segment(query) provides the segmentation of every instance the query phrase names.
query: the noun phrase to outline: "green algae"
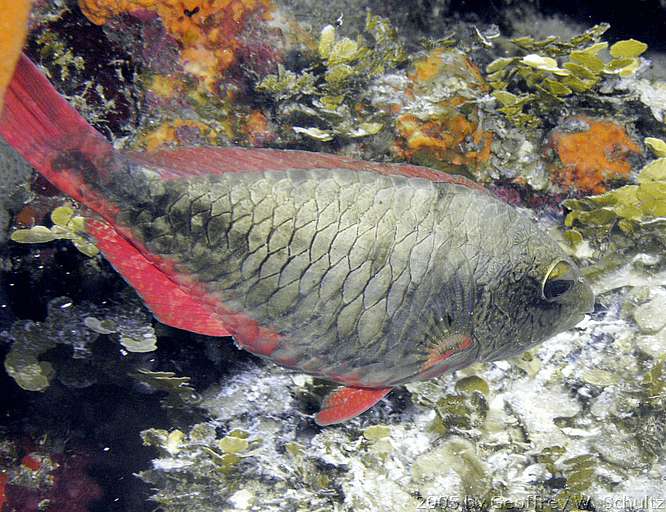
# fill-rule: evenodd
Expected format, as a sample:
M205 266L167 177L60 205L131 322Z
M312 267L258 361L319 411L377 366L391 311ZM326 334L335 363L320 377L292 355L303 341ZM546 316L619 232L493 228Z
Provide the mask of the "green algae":
M250 445L248 439L249 433L242 431L234 431L218 441L218 447L224 452L234 454L246 451Z
M177 375L173 372L161 371L152 371L142 368L140 368L131 374L135 379L146 384L156 390L168 393L162 404L169 408L190 408L199 403L200 398L190 383L190 377Z
M83 320L84 325L95 332L106 335L116 333L117 331L117 327L115 323L111 320L106 319L102 320L98 319L95 317L85 317Z
M566 451L565 447L554 445L545 448L539 452L536 456L537 462L544 464L550 473L554 474L558 472L556 465L556 463L562 456Z
M666 360L660 360L645 374L641 384L648 402L654 405L660 405L666 403Z
M163 451L164 455L171 456L177 455L183 447L185 442L185 434L181 431L177 429L170 431L162 429L150 429L142 432L142 438L144 446L153 446Z
M596 353L586 335L569 334L555 361L539 353L546 371L530 376L515 364L481 365L460 379L445 378L408 385L415 405L413 421L393 423L390 416L365 415L344 425L314 431L313 437L302 435L303 420L296 404L280 405L286 381L254 372L246 376L238 395L229 394L237 379L214 392L230 400L210 403L210 411L218 411L211 423L199 425L207 433L196 442L186 440L175 455L155 459L156 468L141 475L157 489L156 501L168 512L183 510L188 506L207 511L242 498L265 510L300 509L298 503L308 503L313 510L376 511L375 494L392 495L387 511L411 510L417 507L390 485L391 478L400 478L400 486L414 496L469 496L477 503L494 503L499 511L521 506L521 491L549 497L542 510L570 512L587 503L594 506L599 493L610 492L618 483L657 460L659 421L656 404L649 406L649 394L662 390L663 370L648 361L643 369L626 363L631 343ZM589 384L616 398L609 406L595 407L608 415L600 419L590 413L590 397L574 391ZM238 428L248 434L249 448L229 455L219 445ZM473 429L471 397L481 397L488 387L487 414L481 425ZM574 370L582 362L570 362L569 354L587 350L599 366ZM522 395L529 389L533 394L520 412L507 406L506 394ZM552 425L525 421L522 415L533 416L545 407L553 409ZM566 400L581 404L574 409L561 407L550 390L555 382ZM442 415L450 422L441 430L432 429L431 414L442 424ZM256 421L264 415L273 416L277 421ZM263 439L259 448L251 448L256 437ZM263 391L244 402L243 395ZM636 395L627 400L631 388ZM499 366L507 373L497 374ZM566 397L568 389L575 398Z
M612 45L609 51L611 56L617 58L634 58L639 56L647 50L647 45L634 39L630 39L628 40L620 41Z
M108 126L113 115L119 111L118 99L130 101L136 91L131 91L128 82L121 70L122 59L118 59L111 63L117 65L116 71L120 83L111 88L101 84L98 76L90 76L90 62L86 60L84 49L72 46L70 39L62 36L63 20L72 14L71 6L65 2L57 1L38 5L32 15L30 39L38 57L38 63L45 67L48 78L57 83L57 88L67 96L68 102L90 122L96 126Z
M29 229L20 229L16 230L11 234L11 238L14 242L27 244L46 243L56 240L70 240L79 252L89 257L93 257L99 254L99 250L89 238L86 234L84 217L76 215L74 209L67 205L55 208L51 214L52 227L48 228L44 226L35 226Z
M56 33L48 31L44 31L35 39L40 48L40 58L50 61L57 65L60 71L60 80L65 81L71 79L72 74L79 74L85 69L85 63L83 57L75 55L71 47L67 46L59 37Z
M460 393L472 393L477 392L481 393L484 397L488 397L490 392L488 384L485 380L478 376L474 375L474 376L465 377L461 379L456 382L455 387L456 391Z
M20 387L28 391L42 391L46 389L55 375L55 371L51 363L39 360L40 356L56 346L56 342L47 337L42 336L40 332L40 326L31 322L15 323L9 335L23 341L14 344L5 358L4 366L9 376L13 378Z
M152 352L157 349L157 339L154 334L147 333L146 337L138 339L133 337L122 335L120 338L120 343L127 351L135 353L143 353Z
M666 157L666 142L660 139L651 137L644 138L644 142L646 145L653 153L656 157L661 158Z
M595 472L595 467L598 466L598 458L591 454L586 454L563 460L561 464L563 467L563 473L567 481L566 486L566 491L559 496L560 500L571 493L582 493L588 490L591 486L594 480Z
M52 380L56 374L56 370L51 362L42 360L44 355L59 344L76 343L83 351L91 341L91 337L84 334L80 339L71 340L63 339L62 334L63 330L75 323L73 316L68 310L72 303L67 298L53 300L49 305L49 313L45 322L36 322L25 320L15 321L9 332L8 337L13 342L4 362L5 369L21 388L30 391L43 391L48 388ZM78 334L79 330L74 330L74 335Z
M580 35L564 40L554 35L540 41L527 37L513 38L512 43L528 54L522 56L498 58L486 66L487 80L493 90L493 94L502 106L498 108L514 125L525 128L540 126L547 114L559 112L567 103L567 98L592 92L598 88L606 76L613 75L624 77L632 76L638 69L640 64L639 56L647 49L647 45L633 39L616 42L610 49L610 59L601 56L608 48L608 43L599 40L609 28L609 24L598 24Z
M484 426L489 408L487 400L489 389L487 383L481 378L475 376L462 379L455 384L456 394L447 394L438 400L434 405L436 417L431 427L433 431L441 434L454 433L470 436L478 436L480 429Z
M67 297L60 297L48 302L46 320L39 322L20 320L14 322L8 332L3 335L12 343L4 362L7 372L21 388L31 391L45 391L56 376L66 386L85 387L110 374L115 378L119 373L118 362L96 357L96 352L104 352L115 345L119 350L124 337L131 337L147 341L156 339L147 312L140 308L135 298L114 306L107 305L102 309L89 304L76 304ZM120 375L125 375L128 370L132 371L131 364L127 363L128 368L120 368ZM62 345L68 349L57 354L52 350Z
M647 164L639 171L635 184L626 185L600 195L577 199L566 199L563 204L568 211L563 224L569 229L565 234L565 238L574 247L580 246L586 239L599 246L608 245L609 236L616 243L629 249L638 242L637 249L656 244L659 248L666 246L666 158L662 157ZM660 148L659 140L655 139L648 144ZM622 235L627 242L611 236L613 233Z
M390 436L391 430L390 426L384 425L373 425L363 430L363 436L369 441L375 441L386 438Z
M236 429L223 436L219 436L210 424L202 423L193 426L189 433L179 433L177 449L169 449L169 437L174 434L161 429L150 429L143 432L142 437L145 445L155 447L162 457L153 469L142 472L141 477L148 481L159 482L164 486L154 499L166 510L184 510L211 511L224 509L241 496L254 501L261 495L263 505L268 507L271 503L294 504L293 510L305 510L317 503L324 503L331 495L332 473L328 473L317 466L299 444L293 441L285 444L284 450L291 463L280 466L281 477L276 479L270 473L278 468L273 468L270 460L256 450L261 444L261 440L255 435ZM293 492L287 490L293 483L321 494L321 498L298 504ZM262 485L270 485L271 495L264 495ZM165 472L172 472L165 482L161 480Z
M398 37L397 32L386 19L368 13L365 26L365 37L361 36L354 40L347 37L339 37L336 28L331 25L322 28L316 54L311 55L312 65L298 72L289 71L280 65L277 73L264 77L255 89L271 97L280 115L284 136L288 140L293 139L292 134L319 142L328 142L338 139L348 140L377 135L385 126L384 115L373 106L368 91L370 81L407 62L407 54Z
M603 387L617 384L621 380L619 376L609 371L597 368L585 369L581 374L581 378L588 383L598 387Z

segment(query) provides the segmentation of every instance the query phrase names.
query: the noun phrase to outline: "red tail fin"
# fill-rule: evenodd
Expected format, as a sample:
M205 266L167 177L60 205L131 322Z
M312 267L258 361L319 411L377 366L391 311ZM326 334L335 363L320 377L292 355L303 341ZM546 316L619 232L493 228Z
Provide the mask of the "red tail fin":
M4 110L0 114L0 135L13 147L40 173L66 194L94 209L99 211L95 195L84 181L80 168L76 169L67 163L76 155L94 165L111 156L112 147L107 140L81 117L54 88L47 79L26 56L22 54L6 93Z

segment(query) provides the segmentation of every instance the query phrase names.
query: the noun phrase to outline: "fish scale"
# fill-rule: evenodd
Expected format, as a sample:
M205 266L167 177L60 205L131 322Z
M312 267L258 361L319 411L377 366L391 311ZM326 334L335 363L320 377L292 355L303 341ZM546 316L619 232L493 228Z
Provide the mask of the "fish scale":
M424 351L404 352L405 340L421 338L419 316L436 286L446 286L447 265L437 269L433 257L439 245L456 237L461 241L468 237L464 223L457 234L446 221L447 205L468 204L475 195L462 186L414 178L336 169L322 170L228 174L169 181L160 188L140 185L133 188L156 190L159 195L134 206L122 197L123 186L116 187L117 203L131 205L118 216L130 226L139 219L132 231L151 253L177 261L180 270L202 282L230 308L241 311L284 336L279 349L293 359L316 355L322 361L321 372L359 360L359 347L369 347L373 363L383 357L387 366L410 361L408 372L415 373L429 355ZM143 180L151 181L151 172L145 171ZM367 381L377 380L369 373Z
M476 362L510 357L576 324L592 306L594 296L571 258L534 222L469 180L418 166L372 163L321 153L225 147L186 147L149 153L118 151L66 102L32 63L22 55L7 92L5 109L0 114L0 135L54 185L85 206L86 229L104 255L142 297L157 319L171 326L211 336L233 335L239 346L281 364L347 385L326 398L314 420L323 425L344 421L368 409L399 383L432 378Z

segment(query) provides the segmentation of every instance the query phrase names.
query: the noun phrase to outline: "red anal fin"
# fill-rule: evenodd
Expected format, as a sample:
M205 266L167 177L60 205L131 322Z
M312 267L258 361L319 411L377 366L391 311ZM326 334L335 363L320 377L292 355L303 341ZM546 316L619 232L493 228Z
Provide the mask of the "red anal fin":
M170 326L210 336L227 336L231 334L220 318L217 312L209 303L185 291L175 282L152 262L132 243L119 234L114 228L102 221L95 219L88 219L86 226L89 234L95 238L98 248L115 268L140 295L159 321Z
M391 391L392 387L374 389L368 388L346 387L342 387L331 393L324 399L320 412L315 415L315 420L317 424L323 426L343 422L356 416L366 411L374 405Z
M277 171L304 169L345 169L376 172L385 175L401 175L422 178L437 182L448 182L486 192L483 186L466 178L423 167L407 164L389 164L350 159L330 154L289 150L229 148L215 147L189 147L170 150L162 150L151 153L128 153L129 158L138 163L153 167L159 170L164 179L176 179L186 177L240 172Z

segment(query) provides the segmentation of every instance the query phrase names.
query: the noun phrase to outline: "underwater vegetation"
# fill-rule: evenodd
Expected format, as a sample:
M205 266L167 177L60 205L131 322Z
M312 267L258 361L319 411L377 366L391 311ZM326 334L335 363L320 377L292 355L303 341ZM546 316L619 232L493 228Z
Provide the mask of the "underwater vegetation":
M85 221L83 217L74 215L74 210L68 206L62 206L57 208L51 213L50 218L53 225L49 228L39 225L34 226L28 229L19 229L12 232L11 238L14 242L23 243L45 243L57 240L71 240L73 244L79 251L87 256L93 257L100 253L96 246L89 239L85 238Z
M647 48L646 44L633 39L616 42L609 47L609 43L599 39L611 27L606 23L595 26L583 33L565 41L554 35L540 41L528 36L514 38L510 41L518 48L522 56L498 58L486 66L488 81L493 90L493 94L502 106L499 110L517 125L539 126L544 116L566 106L566 97L586 94L598 88L602 83L604 76L631 77L640 67L640 56ZM532 114L523 110L528 104L532 107ZM602 57L607 49L609 58Z
M116 343L129 353L141 353L152 352L157 348L155 332L149 322L149 318L135 301L122 306L108 307L101 311L89 305L80 304L75 306L69 297L61 297L51 301L48 306L47 316L44 322L16 321L7 335L13 344L5 359L5 369L21 388L31 391L44 391L56 375L72 387L87 387L96 381L98 372L117 370L111 360L105 363L110 367L104 368L104 361L96 361L93 354L95 344ZM43 360L43 355L60 344L70 346L71 360L60 361L62 374L58 374L52 363Z
M579 226L597 238L607 236L612 228L616 226L625 235L645 236L645 231L652 231L659 241L665 238L659 237L660 227L663 231L663 223L660 219L666 216L666 158L660 158L649 163L639 171L636 185L626 185L603 194L582 199L570 199L564 203L569 212L565 219L565 225L570 227ZM573 229L567 233L573 238L579 238L580 232Z
M637 39L612 40L606 23L561 36L505 35L488 30L435 34L428 41L414 40L407 29L372 13L364 13L357 33L333 20L309 25L277 1L79 1L80 8L38 5L28 51L58 78L64 73L75 105L114 136L116 146L150 149L191 143L308 149L376 160L407 161L470 176L519 206L529 206L586 268L600 299L595 312L576 328L514 359L474 366L449 377L408 385L364 416L341 426L321 429L313 425L311 414L330 387L326 383L279 369L220 348L226 342L202 338L188 347L203 359L232 373L202 382L195 365L180 364L187 358L172 347L183 333L166 333L126 288L105 304L48 289L42 290L49 309L40 319L22 314L0 327L5 370L27 401L64 390L89 389L112 382L126 395L137 394L169 411L171 422L143 430L140 440L154 451L138 476L150 484L151 504L165 511L272 510L413 510L423 505L444 510L452 496L470 496L478 510L523 509L528 495L549 500L539 511L616 510L614 499L662 495L666 463L663 440L666 429L666 265L666 150L664 120L665 84L641 76L653 57ZM15 222L2 251L3 295L12 283L23 283L17 270L41 265L58 281L60 267L49 268L49 250L115 285L81 225L81 210L57 196L44 200L45 192L19 163L14 180L0 183L0 205ZM0 434L0 507L32 506L37 495L45 510L57 510L63 481L87 490L68 503L83 510L102 494L83 461L67 474L67 452L49 444L30 446L10 432ZM110 53L94 59L131 62L132 73L120 65L118 83L98 81L92 72L93 53L63 36L75 30L64 22L74 18L81 28L92 22ZM40 213L25 224L16 221L18 212L32 203ZM16 30L0 31L0 49L9 48L1 37L20 38L25 23L15 23ZM51 426L31 418L34 430L47 434ZM2 9L20 17L19 2ZM62 252L63 240L79 250Z
M282 135L287 141L293 140L295 135L321 142L330 142L336 137L349 140L377 134L382 130L384 115L381 107L372 103L373 96L367 89L372 81L406 62L407 56L395 30L385 19L368 14L365 29L369 41L361 35L355 40L345 37L340 38L334 26L328 25L322 29L316 47L311 50L313 61L312 65L296 73L280 65L277 74L268 75L257 84L257 91L269 94L274 104L274 115L279 118L286 132Z

